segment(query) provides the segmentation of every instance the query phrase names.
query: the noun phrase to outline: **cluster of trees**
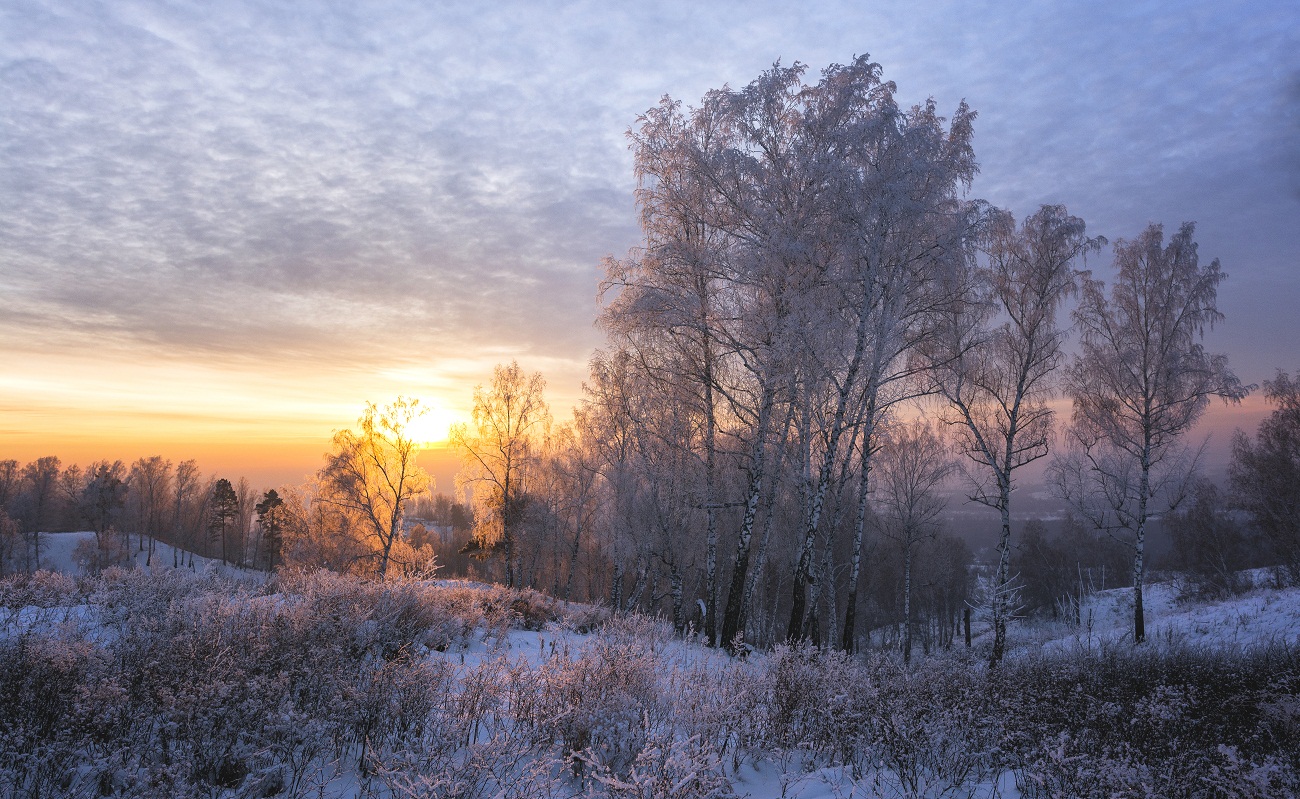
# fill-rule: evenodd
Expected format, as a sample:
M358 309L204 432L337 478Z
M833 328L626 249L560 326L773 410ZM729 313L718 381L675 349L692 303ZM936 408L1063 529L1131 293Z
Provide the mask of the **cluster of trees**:
M1013 566L1013 494L1021 468L1050 456L1052 482L1089 533L1125 542L1127 580L1135 589L1134 639L1142 641L1146 535L1152 519L1179 506L1190 487L1196 457L1183 440L1214 397L1237 402L1249 391L1201 342L1207 328L1222 318L1215 305L1221 265L1199 261L1191 223L1167 240L1159 224L1114 245L1115 276L1110 286L1083 267L1106 243L1060 206L1046 206L1018 224L1009 213L964 196L977 167L971 145L973 114L964 104L946 121L931 103L902 109L877 65L863 57L805 84L802 66L775 67L741 90L715 90L689 111L667 97L631 133L645 243L626 258L607 261L601 321L610 343L593 358L586 396L570 424L552 426L541 402L542 377L526 378L516 365L498 368L490 389L476 391L473 422L457 431L482 555L499 555L505 581L607 597L615 607L663 611L681 629L694 622L712 644L803 639L855 649L867 630L897 623L904 652L920 620L914 591L969 600L970 553L945 576L916 583L914 570L960 551L952 538L937 546L944 481L959 476L966 496L998 512L1002 523L985 593L994 632L993 661L1002 658L1008 621L1023 599ZM1064 393L1074 402L1071 423L1059 431L1050 401ZM942 629L955 629L957 614L932 609ZM1069 299L1077 296L1072 327L1057 319ZM1081 332L1072 358L1064 350L1071 328ZM896 603L878 602L880 585L889 584ZM1099 551L1088 567L1103 567L1112 554Z
M93 546L83 546L73 555L88 573L128 561L136 551L144 554L146 565L155 563L158 541L171 546L171 566L192 565L195 554L240 566L273 567L280 557L283 523L282 501L274 489L259 496L247 481L202 476L194 459L176 463L158 456L142 457L128 466L119 460L94 462L84 469L75 464L64 467L58 457L46 456L22 465L14 459L0 460L0 576L12 572L33 572L43 566L42 533L91 529L95 535Z

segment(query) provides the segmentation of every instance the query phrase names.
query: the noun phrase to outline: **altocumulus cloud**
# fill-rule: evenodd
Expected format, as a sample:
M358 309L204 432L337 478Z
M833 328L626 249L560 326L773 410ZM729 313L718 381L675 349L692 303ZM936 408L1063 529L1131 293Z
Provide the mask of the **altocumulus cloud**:
M0 340L16 342L41 329L71 347L106 338L217 356L271 349L311 362L375 357L372 341L400 336L407 350L435 355L520 354L580 365L598 338L591 326L599 259L637 242L631 164L623 133L665 91L690 104L711 87L743 84L778 57L821 66L869 51L911 103L933 94L947 113L965 96L979 113L976 144L984 169L973 192L1024 215L1040 202L1063 202L1110 238L1135 235L1147 221L1200 219L1202 247L1237 275L1258 267L1278 298L1300 302L1300 285L1287 269L1299 251L1292 177L1276 166L1295 162L1294 103L1299 15L1289 1L1226 7L1206 1L1170 12L1166 5L1025 3L1012 14L981 3L821 3L795 9L783 3L357 3L355 8L266 2L113 3L0 2Z
M569 352L590 338L590 325L573 326L574 317L591 319L599 247L636 235L623 142L587 122L603 115L599 98L559 82L544 54L507 40L516 22L446 18L415 5L377 15L334 13L318 16L280 7L51 5L5 10L6 53L22 53L2 66L4 250L5 325L52 326L126 335L182 348L242 351L268 343L337 357L357 340L402 329L417 343L455 337L468 345L510 337Z

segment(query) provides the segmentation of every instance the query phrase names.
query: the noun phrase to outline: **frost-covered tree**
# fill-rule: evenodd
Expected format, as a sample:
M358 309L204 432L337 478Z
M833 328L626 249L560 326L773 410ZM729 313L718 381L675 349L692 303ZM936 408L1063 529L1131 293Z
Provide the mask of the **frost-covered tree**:
M545 382L540 372L527 376L516 362L495 367L490 387L476 386L470 424L453 425L449 439L461 453L462 469L457 477L458 485L471 488L475 506L476 541L481 552L498 551L503 555L507 587L520 585L517 541L528 498L529 484L536 461L538 441L550 423L550 413L543 396Z
M16 499L17 517L24 534L24 548L21 560L24 569L32 573L40 567L40 532L48 530L57 514L59 499L59 480L61 472L60 458L53 456L45 456L24 465L21 474L20 490Z
M411 426L425 411L417 399L398 398L382 409L368 402L355 430L347 429L335 432L332 449L318 475L320 491L317 500L352 518L354 527L370 545L369 557L381 579L387 574L392 547L401 535L403 516L409 504L428 490L431 478L417 462L420 445L411 435Z
M131 465L128 480L130 487L129 499L131 520L136 529L140 551L145 551L147 542L146 564L151 564L157 537L166 531L166 523L168 519L172 478L172 462L159 456L141 457Z
M874 494L880 532L899 546L903 559L903 653L905 663L911 660L913 632L913 560L918 548L938 535L941 527L939 517L946 504L938 491L954 467L947 446L941 435L926 423L901 426L889 431L882 444L877 462Z
M990 662L999 663L1005 651L1009 601L1012 516L1011 499L1017 471L1048 454L1054 414L1050 401L1056 388L1055 373L1062 360L1062 343L1066 334L1057 323L1057 313L1063 302L1077 290L1076 262L1087 252L1098 249L1105 240L1086 237L1084 220L1069 215L1063 206L1047 205L1017 226L1009 213L993 212L981 247L988 257L969 274L964 301L952 304L940 314L934 335L922 349L931 364L932 391L945 403L944 420L957 431L956 445L967 457L972 500L998 511L1001 522L992 604L994 636Z
M1081 301L1073 316L1081 332L1080 350L1067 371L1066 388L1073 401L1072 452L1054 463L1055 481L1075 510L1099 528L1127 537L1133 553L1134 643L1145 639L1143 599L1146 531L1153 511L1174 509L1185 494L1196 460L1179 444L1215 397L1238 403L1249 391L1229 369L1226 355L1206 353L1202 341L1206 329L1223 318L1216 304L1218 284L1226 277L1217 258L1206 265L1199 262L1192 223L1185 223L1165 245L1162 225L1152 224L1134 240L1115 244L1115 279L1108 294L1103 280L1084 279Z
M816 540L831 540L823 513L829 498L857 467L858 440L898 393L884 389L891 379L906 374L906 358L938 270L962 244L963 205L956 193L976 171L970 144L972 113L963 104L949 125L931 104L900 110L878 67L865 56L826 69L817 83L805 83L803 65L774 66L744 88L714 90L689 112L669 97L643 117L632 137L646 245L627 259L608 263L606 326L651 374L678 384L700 431L683 444L703 469L696 506L704 512L704 626L707 639L728 642L745 629L756 528L782 482L769 474L778 456L799 474L800 522L795 533L789 636L814 635L823 584L813 579ZM728 583L721 558L722 520L739 510L729 535L734 546Z
M177 464L173 481L173 489L171 501L171 541L173 545L173 567L181 566L181 548L189 552L189 564L192 568L194 550L197 546L202 524L202 503L209 493L201 490L199 469L195 460L189 459Z
M104 553L108 543L106 537L120 520L120 515L126 504L127 474L124 464L120 461L99 461L91 464L85 474L85 481L78 500L78 507L80 515L95 533L97 550Z

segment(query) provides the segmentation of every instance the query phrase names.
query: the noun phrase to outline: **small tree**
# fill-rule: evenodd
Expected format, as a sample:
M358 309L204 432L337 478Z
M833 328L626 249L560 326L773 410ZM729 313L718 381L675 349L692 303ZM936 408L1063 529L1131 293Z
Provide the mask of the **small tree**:
M1219 489L1208 480L1200 479L1193 485L1190 502L1182 511L1168 515L1165 525L1173 544L1172 564L1184 572L1183 596L1221 598L1237 594L1249 587L1249 583L1240 573L1248 567L1250 557L1249 544L1241 527L1229 514L1227 505Z
M386 576L393 544L400 538L402 519L408 504L428 490L432 479L416 462L421 445L410 436L411 425L426 412L417 399L398 398L382 410L369 402L355 430L336 431L333 441L334 447L319 475L321 486L320 500L355 518L372 545L372 557L378 560L377 572L381 578Z
M98 461L87 469L85 483L78 500L79 515L90 525L95 534L97 551L101 556L108 551L107 533L118 520L125 505L127 488L125 467L121 461Z
M47 455L25 465L21 473L21 491L18 497L18 519L25 533L23 564L26 571L33 572L39 568L40 554L40 533L50 529L58 501L58 489L61 466L59 458Z
M224 566L228 562L227 539L233 521L238 515L238 498L233 486L228 479L222 478L215 483L213 488L209 512L209 531L212 539L219 538L221 545L222 561Z
M500 551L504 557L507 586L516 587L517 534L524 514L529 481L536 457L536 438L550 423L550 413L543 397L545 382L540 372L527 377L516 362L495 367L490 389L475 387L471 425L459 424L451 428L451 441L461 452L462 469L457 479L459 485L471 487L475 508L475 541L483 552Z
M1217 287L1225 276L1217 259L1206 265L1199 265L1193 223L1185 223L1165 247L1162 225L1152 223L1136 240L1115 243L1116 279L1107 296L1103 281L1087 278L1074 317L1082 333L1081 348L1067 372L1067 391L1073 399L1072 456L1058 459L1053 469L1057 484L1070 505L1102 530L1126 534L1133 551L1134 643L1145 639L1143 592L1146 526L1159 499L1169 511L1175 509L1184 495L1196 461L1177 445L1206 409L1212 396L1238 403L1249 391L1228 368L1226 355L1209 355L1200 344L1206 329L1223 318L1216 305Z
M269 489L255 506L261 535L262 546L265 550L268 570L274 571L277 562L280 558L283 540L283 533L287 511L283 500L275 489Z
M917 424L890 432L877 457L877 473L875 490L881 533L900 547L903 561L903 613L904 619L903 652L905 662L910 662L913 636L913 602L912 569L915 552L922 543L938 535L940 528L939 516L946 504L936 491L954 468L943 438L927 424Z
M1291 581L1300 581L1300 372L1294 379L1280 370L1275 380L1264 382L1265 396L1276 406L1271 415L1260 423L1254 442L1239 430L1234 439L1230 477L1235 503L1247 512L1267 543L1276 562L1287 568Z

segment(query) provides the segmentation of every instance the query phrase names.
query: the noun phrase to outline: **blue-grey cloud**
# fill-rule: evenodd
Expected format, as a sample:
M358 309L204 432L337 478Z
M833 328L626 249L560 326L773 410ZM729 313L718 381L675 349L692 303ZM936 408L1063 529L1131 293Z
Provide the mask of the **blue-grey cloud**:
M167 349L229 358L260 350L320 361L374 356L373 342L401 336L408 353L516 351L581 361L597 338L591 326L599 258L635 244L634 185L624 132L664 92L691 103L712 87L744 84L778 57L819 67L869 51L910 102L932 95L948 110L964 97L980 112L976 147L984 169L974 192L1024 214L1042 202L1064 202L1108 237L1134 235L1149 221L1200 220L1203 251L1221 257L1240 286L1270 285L1270 303L1300 304L1300 237L1294 184L1295 122L1277 109L1298 70L1300 14L1289 1L1227 6L1203 1L1172 12L1162 3L1097 5L965 3L659 3L653 4L392 2L347 6L224 1L200 4L0 1L0 341L13 344L43 330L62 346L76 346L79 336L148 343ZM1297 348L1293 322L1280 335L1252 337ZM1249 355L1270 369L1281 353Z

